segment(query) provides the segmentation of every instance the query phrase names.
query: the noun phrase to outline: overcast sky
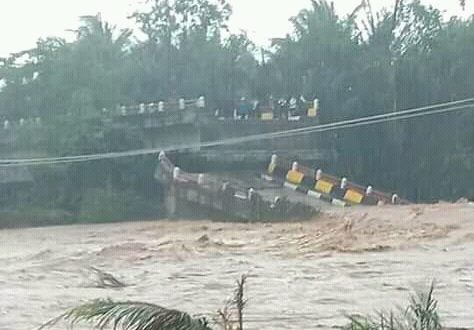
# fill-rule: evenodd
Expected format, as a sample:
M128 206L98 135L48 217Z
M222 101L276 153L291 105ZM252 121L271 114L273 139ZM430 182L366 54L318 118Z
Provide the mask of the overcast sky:
M138 8L144 1L120 0L0 0L0 56L5 56L12 52L23 50L34 46L37 39L41 37L54 36L68 37L66 30L76 28L78 24L77 16L86 15L94 15L101 12L103 18L119 27L133 27L133 23L125 18ZM231 23L231 29L235 31L242 29L247 31L252 39L259 45L267 45L270 38L283 36L292 29L288 19L296 14L301 9L309 6L310 0L229 0L233 7L234 13ZM440 9L446 11L446 16L457 15L467 16L474 13L474 0L467 0L466 10L462 12L458 0L421 0L426 4L431 4ZM361 0L334 0L336 8L341 15L350 12ZM378 9L384 6L393 6L394 0L372 0L372 5Z

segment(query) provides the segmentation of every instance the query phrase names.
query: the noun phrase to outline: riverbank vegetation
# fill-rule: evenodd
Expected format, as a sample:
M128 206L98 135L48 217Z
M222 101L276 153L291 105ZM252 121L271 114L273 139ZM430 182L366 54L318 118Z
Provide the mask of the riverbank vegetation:
M219 310L214 318L214 324L204 318L196 318L184 312L168 309L152 304L140 302L115 302L111 300L97 300L72 309L45 324L41 329L48 329L64 321L68 322L72 325L79 324L90 324L102 329L107 329L111 326L115 329L132 330L210 330L214 329L229 330L243 330L245 326L245 320L244 311L247 307L248 302L244 295L246 279L244 275L236 284L234 295L224 309ZM378 312L373 316L348 316L349 323L341 329L348 330L443 330L442 320L438 312L438 303L434 296L434 283L425 291L420 291L411 295L408 306L404 308L400 308L387 312Z
M293 31L285 37L274 40L272 47L260 50L244 32L230 33L226 27L233 10L227 1L195 0L154 0L131 17L141 38L137 39L132 31L118 29L103 20L100 15L83 17L72 41L53 37L38 40L36 47L0 59L0 119L13 125L23 118L40 118L44 129L21 139L23 154L10 144L0 145L4 158L35 154L61 156L138 149L145 145L139 132L132 129L118 136L97 124L105 109L114 110L118 104L133 104L183 97L189 99L205 95L210 108L233 108L241 96L263 100L302 95L309 100L320 99L320 118L322 123L383 113L471 97L474 79L474 18L446 17L438 10L419 1L394 1L394 6L375 13L366 0L349 15L339 16L332 2L315 0L292 19ZM354 181L370 183L383 189L396 191L410 200L425 202L473 197L472 140L473 115L469 111L462 113L429 117L422 119L324 134L326 146L336 151L339 156L331 172L350 176ZM64 212L87 221L117 216L114 212L121 211L120 218L133 218L156 199L156 187L151 183L155 159L144 157L128 161L121 160L64 166L33 169L34 183L20 198L2 192L1 207L19 210L44 208Z

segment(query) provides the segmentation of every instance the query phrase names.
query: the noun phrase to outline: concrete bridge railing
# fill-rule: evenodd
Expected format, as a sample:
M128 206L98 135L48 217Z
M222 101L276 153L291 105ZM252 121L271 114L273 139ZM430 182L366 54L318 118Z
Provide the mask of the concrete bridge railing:
M235 185L211 175L187 173L176 167L162 152L159 157L159 166L155 175L156 179L160 181L165 189L165 207L170 217L176 217L185 207L192 207L195 214L197 208L208 211L221 220L268 221L278 221L294 219L302 220L308 219L317 214L317 210L301 203L294 203L284 200L268 201L253 189Z
M313 169L300 165L297 161L292 161L273 155L266 173L264 174L264 178L270 181L276 181L288 188L306 194L311 197L319 199L340 206L360 205L409 204L407 200L402 199L396 194L388 194L384 192L376 190L370 185L365 187L350 181L345 177L339 178L323 172L321 168Z

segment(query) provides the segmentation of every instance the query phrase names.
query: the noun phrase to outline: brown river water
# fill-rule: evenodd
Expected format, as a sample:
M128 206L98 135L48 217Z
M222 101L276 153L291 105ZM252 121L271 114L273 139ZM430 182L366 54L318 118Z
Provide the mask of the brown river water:
M245 317L246 329L327 329L347 323L344 315L370 312L406 304L412 289L427 285L434 278L437 283L436 294L444 324L451 326L474 327L474 208L471 204L458 205L440 204L431 206L390 207L329 211L313 221L302 223L254 224L217 223L206 221L166 221L6 230L0 231L0 329L33 329L70 307L92 299L109 297L118 300L145 301L211 318L232 294L235 281L242 274L248 274L247 297L249 301ZM112 274L128 286L121 289L104 289L95 287L91 266ZM350 219L353 229L346 232L343 224Z

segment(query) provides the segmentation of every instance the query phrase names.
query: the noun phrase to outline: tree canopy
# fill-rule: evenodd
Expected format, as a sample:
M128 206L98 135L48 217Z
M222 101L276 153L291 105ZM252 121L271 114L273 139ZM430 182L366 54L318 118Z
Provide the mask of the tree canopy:
M233 10L226 0L149 0L145 9L130 16L145 37L141 42L128 30L120 30L106 22L99 15L82 17L80 26L75 31L76 39L70 42L60 38L40 39L34 48L0 60L0 117L11 121L38 116L53 123L58 122L61 132L50 130L65 143L53 150L58 155L79 151L101 152L120 147L107 145L102 136L96 139L85 133L97 129L94 125L67 125L64 118L94 118L105 108L113 108L118 104L148 102L170 98L194 98L205 95L211 107L230 105L243 96L264 99L304 95L308 99L319 98L321 106L320 119L324 122L401 110L428 104L471 97L474 84L474 17L445 19L440 11L417 0L405 1L395 0L393 7L374 13L369 0L363 1L351 14L344 17L339 16L333 3L323 0L312 0L310 6L291 19L293 31L266 50L257 49L245 32L230 33L227 25ZM361 181L372 182L399 190L412 199L432 200L440 197L453 198L472 195L472 145L473 116L469 113L423 119L408 123L390 124L327 135L327 144L338 151L339 156L337 172L346 173Z

